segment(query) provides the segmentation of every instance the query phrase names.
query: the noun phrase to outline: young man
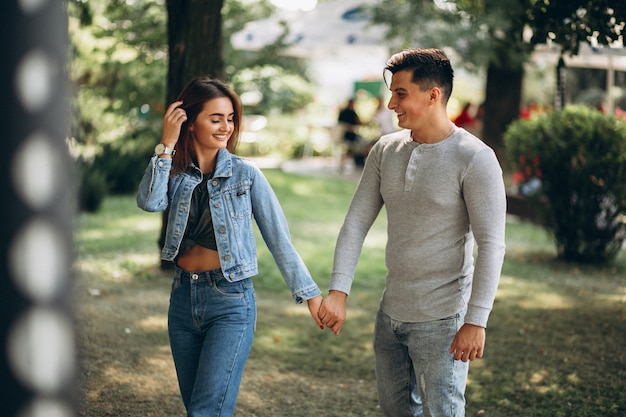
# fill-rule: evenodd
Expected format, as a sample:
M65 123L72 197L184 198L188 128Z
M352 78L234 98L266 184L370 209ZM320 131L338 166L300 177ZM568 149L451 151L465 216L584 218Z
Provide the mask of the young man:
M384 69L392 74L390 89L392 95L388 107L396 113L401 131L383 136L371 150L337 241L329 294L319 310L320 318L337 336L346 318L346 303L365 236L384 204L388 219L386 255L387 278L376 321L374 340L377 382L380 406L386 416L401 417L406 416L463 417L465 405L464 393L469 361L483 357L487 321L495 297L505 251L504 238L506 203L502 172L494 152L480 140L452 123L447 115L446 106L452 91L453 69L444 51L433 49L409 49L393 55ZM473 256L474 238L478 247L475 266Z

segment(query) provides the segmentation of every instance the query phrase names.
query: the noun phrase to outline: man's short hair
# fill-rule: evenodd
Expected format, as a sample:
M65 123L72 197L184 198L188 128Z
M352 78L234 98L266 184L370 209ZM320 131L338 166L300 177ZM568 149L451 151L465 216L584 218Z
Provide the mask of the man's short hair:
M450 61L443 50L431 48L410 48L397 53L390 57L386 64L384 72L388 71L393 74L403 70L412 70L412 82L421 86L423 90L438 86L442 90L444 104L448 101L452 92L454 73Z

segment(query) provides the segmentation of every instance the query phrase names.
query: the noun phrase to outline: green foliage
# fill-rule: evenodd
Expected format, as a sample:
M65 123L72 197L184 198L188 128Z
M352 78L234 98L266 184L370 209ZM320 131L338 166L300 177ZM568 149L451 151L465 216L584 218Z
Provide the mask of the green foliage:
M243 69L235 74L232 79L235 90L241 91L246 114L267 114L271 112L292 113L305 107L310 103L314 95L312 85L302 77L275 65L264 65Z
M372 6L373 22L386 25L387 37L401 47L417 45L444 47L452 47L462 58L462 64L470 68L480 68L489 62L504 68L517 68L526 61L536 45L551 42L562 47L563 52L577 54L581 42L591 42L593 37L600 45L607 45L619 39L621 28L626 20L626 11L621 0L603 0L591 2L587 0L559 1L539 0L464 0L442 1L420 0L383 0Z
M137 0L133 2L119 1L76 1L67 1L71 47L71 79L75 87L72 108L71 134L73 149L82 173L81 200L83 209L96 210L99 206L99 200L108 192L128 192L136 188L138 180L137 171L145 168L150 145L155 143L160 134L159 129L164 97L167 65L166 56L166 23L163 1Z
M158 133L154 132L147 126L144 132L138 130L134 133L139 136L143 136L144 140L117 141L109 143L103 144L102 151L94 159L92 166L95 170L103 173L107 183L109 191L116 194L134 193L145 169L147 164L148 157L152 155L155 141L157 137Z
M161 120L165 106L167 71L167 14L164 0L109 0L69 0L66 4L68 14L71 49L70 77L74 85L72 105L71 138L73 153L82 166L84 196L90 200L107 192L125 193L134 191L154 145L160 136ZM246 114L289 113L304 107L311 101L312 93L301 60L278 56L284 46L279 42L257 53L237 51L226 41L224 47L226 70L237 91L243 96L262 96L256 104L245 108ZM228 40L233 33L242 29L246 22L269 16L275 8L266 0L251 2L243 0L230 0L223 5L223 39ZM95 201L90 207L98 208Z
M108 191L107 182L105 176L102 172L96 170L88 163L82 161L76 165L78 165L78 172L80 173L81 177L78 196L79 202L79 207L81 211L92 212L97 212L100 208Z
M586 263L604 263L612 261L621 248L626 236L626 223L623 218L626 213L626 121L613 117L607 117L599 112L584 106L570 106L561 111L547 113L528 120L519 120L510 125L505 135L505 143L508 156L522 173L539 177L542 183L541 189L534 197L544 220L544 224L556 241L558 256L564 260Z

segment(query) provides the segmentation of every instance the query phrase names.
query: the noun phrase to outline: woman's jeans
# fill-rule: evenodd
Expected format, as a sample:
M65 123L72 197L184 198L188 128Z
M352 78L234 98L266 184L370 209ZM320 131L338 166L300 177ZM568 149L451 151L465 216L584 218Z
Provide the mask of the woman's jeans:
M465 415L465 391L469 362L455 361L449 350L456 333L463 323L464 312L445 319L418 323L398 322L379 310L374 335L374 348L376 367L376 375L380 407L386 417L461 417Z
M189 417L229 417L233 415L244 368L249 355L254 335L256 322L256 308L255 295L251 279L246 279L236 282L228 282L219 270L195 273L189 273L176 267L170 298L168 317L169 338L182 398Z

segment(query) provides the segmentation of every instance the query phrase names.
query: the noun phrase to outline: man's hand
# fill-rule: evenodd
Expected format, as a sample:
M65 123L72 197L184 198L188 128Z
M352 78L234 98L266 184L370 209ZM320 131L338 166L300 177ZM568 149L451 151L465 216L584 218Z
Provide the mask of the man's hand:
M323 301L318 313L320 319L324 325L333 331L336 336L338 335L346 318L346 302L347 294L340 291L331 290L328 295Z
M461 360L464 362L475 360L477 358L482 358L484 349L486 335L485 334L485 329L482 327L466 323L458 331L452 343L449 353L454 354L454 360Z

